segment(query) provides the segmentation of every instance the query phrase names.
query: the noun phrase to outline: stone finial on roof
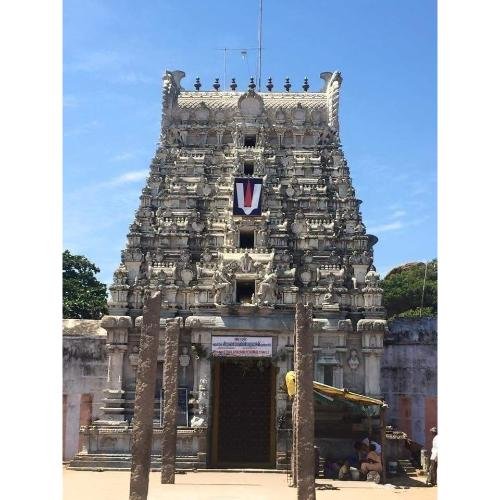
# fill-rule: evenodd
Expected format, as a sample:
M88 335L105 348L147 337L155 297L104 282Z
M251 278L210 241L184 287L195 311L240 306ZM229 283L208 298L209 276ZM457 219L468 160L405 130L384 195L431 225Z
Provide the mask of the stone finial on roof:
M308 78L306 77L304 78L304 82L302 86L302 87L305 93L306 92L307 92L310 86L309 86L308 82Z

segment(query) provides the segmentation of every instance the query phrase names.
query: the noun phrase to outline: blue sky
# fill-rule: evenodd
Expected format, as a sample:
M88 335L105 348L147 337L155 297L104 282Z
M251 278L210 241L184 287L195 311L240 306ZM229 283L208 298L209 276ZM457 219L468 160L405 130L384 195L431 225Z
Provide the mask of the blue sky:
M305 75L309 77L310 91L320 90L320 72L341 70L343 77L340 106L340 136L368 231L380 238L375 248L375 266L383 274L400 263L434 258L437 252L436 193L436 11L435 1L368 0L320 1L313 2L264 0L263 81L272 75L276 91L289 76L293 89L299 89ZM257 43L258 1L173 2L152 0L146 2L65 0L63 21L64 107L64 247L90 258L101 268L100 280L110 283L120 255L158 139L161 111L161 76L165 68L185 70L184 87L190 89L198 75L205 89L210 88L215 77L223 78L223 55L219 48L254 48ZM227 53L227 76L236 78L241 88L245 88L256 67L255 51L250 50L245 60L238 51Z

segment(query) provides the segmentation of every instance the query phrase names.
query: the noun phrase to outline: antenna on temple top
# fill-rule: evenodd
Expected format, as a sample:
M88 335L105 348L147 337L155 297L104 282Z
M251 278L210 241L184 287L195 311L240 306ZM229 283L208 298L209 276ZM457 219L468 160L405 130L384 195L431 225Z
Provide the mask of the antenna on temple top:
M259 0L259 15L258 38L258 57L257 80L257 86L259 93L261 90L261 82L262 60L262 32L263 4L263 0Z
M248 69L248 65L247 56L249 51L258 51L259 49L254 47L250 48L230 48L224 47L226 48L218 48L214 50L223 51L224 62L224 66L223 73L224 73L223 80L223 90L227 89L226 88L227 72L227 52L240 52L242 58L247 64L247 70L250 77L250 72Z

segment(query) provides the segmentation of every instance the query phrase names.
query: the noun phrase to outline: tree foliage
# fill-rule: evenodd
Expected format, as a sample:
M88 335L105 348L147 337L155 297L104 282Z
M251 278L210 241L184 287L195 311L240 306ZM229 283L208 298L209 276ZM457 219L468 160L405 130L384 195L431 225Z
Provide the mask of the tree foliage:
M399 317L408 317L433 316L437 315L437 258L428 263L424 290L425 263L420 262L416 263L406 264L393 269L388 273L382 282L382 286L384 290L383 301L387 311L388 318ZM420 313L423 291L423 307Z
M106 285L98 281L95 275L100 272L99 268L85 257L80 255L73 255L67 249L63 253L63 318L90 319L100 319L103 314L107 313L106 290Z

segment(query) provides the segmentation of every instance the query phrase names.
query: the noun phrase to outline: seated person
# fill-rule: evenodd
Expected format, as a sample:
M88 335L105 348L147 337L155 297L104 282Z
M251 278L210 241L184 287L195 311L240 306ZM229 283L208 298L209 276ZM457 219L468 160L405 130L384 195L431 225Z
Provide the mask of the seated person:
M347 460L349 461L350 466L357 468L359 468L361 462L366 456L367 452L363 452L363 446L361 442L358 441L354 443L354 450L355 450L354 454L349 456Z
M382 468L381 457L375 452L376 448L374 444L370 444L369 448L369 452L365 460L361 465L360 469L362 474L366 476L368 472L373 471L380 473L382 473Z
M370 441L370 445L373 445L375 448L374 452L380 456L382 451L381 446L381 445L374 441Z
M340 480L351 480L351 475L349 462L346 460L342 466L339 471L338 478Z
M375 447L375 452L379 455L381 455L381 445L376 442L372 440L370 440L367 436L362 442L366 451L368 454L370 444L373 444Z
M331 454L330 454L325 457L325 458L323 470L324 472L324 477L327 478L333 479L337 477L339 468L338 464L335 462Z

